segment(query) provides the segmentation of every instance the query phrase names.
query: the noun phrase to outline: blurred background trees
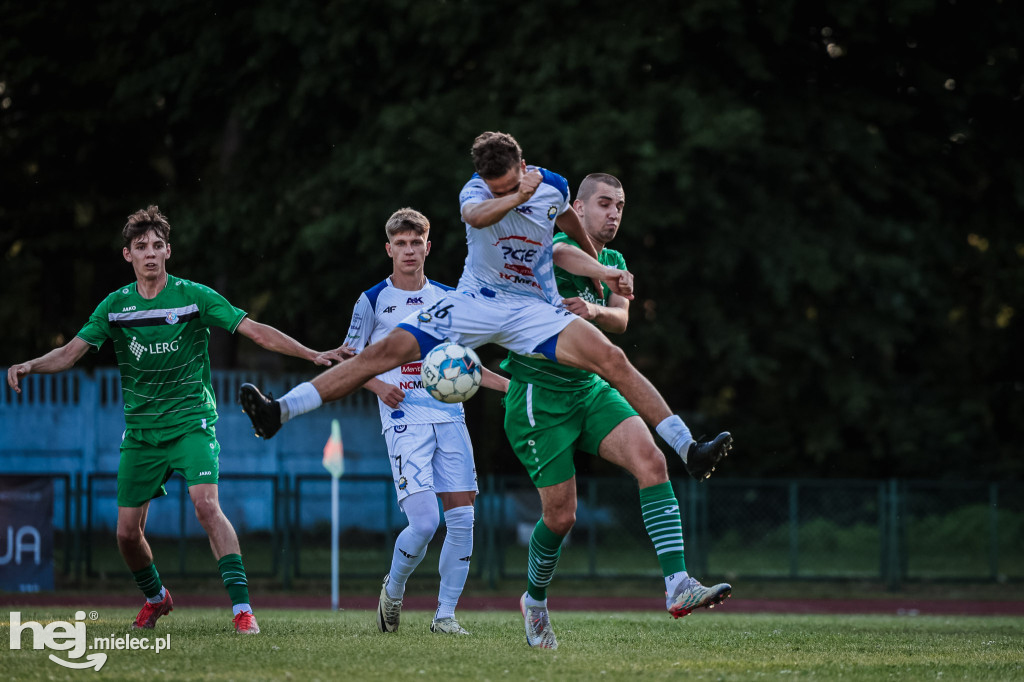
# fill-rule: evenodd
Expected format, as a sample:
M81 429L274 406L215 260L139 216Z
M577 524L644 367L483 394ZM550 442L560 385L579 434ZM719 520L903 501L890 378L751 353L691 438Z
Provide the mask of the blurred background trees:
M677 3L412 1L254 2L245 4L175 0L18 3L0 0L0 343L1 365L33 357L73 336L102 297L132 277L120 254L120 229L130 212L156 202L172 221L172 273L209 284L256 317L323 349L339 343L358 293L388 274L383 223L394 209L412 205L433 220L429 276L454 284L466 254L457 193L472 171L468 147L481 130L507 130L523 144L526 160L566 175L573 190L588 172L611 172L624 181L628 206L615 248L623 252L639 283L630 330L618 340L698 433L729 429L737 436L737 454L724 475L1021 478L1024 392L1022 315L1024 311L1024 93L1020 49L1024 23L1018 3L900 0L884 3L711 0ZM215 336L215 366L299 368L225 334ZM481 470L518 471L502 437L477 439ZM476 432L500 430L496 400L469 404ZM88 363L113 364L109 348ZM503 354L490 346L482 355L492 363Z

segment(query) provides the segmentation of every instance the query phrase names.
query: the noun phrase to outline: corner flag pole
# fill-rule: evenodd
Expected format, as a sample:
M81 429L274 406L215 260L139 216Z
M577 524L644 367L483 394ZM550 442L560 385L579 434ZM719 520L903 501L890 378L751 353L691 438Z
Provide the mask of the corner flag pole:
M343 449L339 420L333 419L331 427L331 435L324 448L323 465L332 475L331 484L331 609L337 612L339 599L339 535L340 531L339 506L339 479L344 470Z

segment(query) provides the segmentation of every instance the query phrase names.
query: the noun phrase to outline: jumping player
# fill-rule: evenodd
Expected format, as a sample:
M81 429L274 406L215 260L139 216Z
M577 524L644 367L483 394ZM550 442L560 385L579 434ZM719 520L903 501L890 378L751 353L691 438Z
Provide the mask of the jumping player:
M501 366L512 376L505 404L505 431L512 447L538 489L542 504L542 515L531 536L528 559L528 589L521 599L528 644L542 648L557 649L557 640L551 626L547 606L547 591L560 555L562 541L574 525L577 500L573 457L576 449L599 456L626 469L638 480L642 518L654 545L665 580L667 610L676 618L689 614L694 608L715 606L731 594L731 586L723 583L707 589L686 573L681 520L678 503L669 480L665 458L643 421L616 390L594 373L558 364L550 359L511 352ZM598 260L604 265L626 271L625 260L619 252L604 247L616 237L626 201L620 180L608 174L590 174L582 181L573 207L598 252ZM606 332L623 333L628 325L629 301L605 288L597 290L589 278L574 276L556 266L562 257L579 246L563 232L554 236L555 277L565 308Z
M436 496L441 498L447 530L439 559L440 584L437 610L430 626L431 632L464 635L470 634L455 619L455 609L469 573L473 545L474 503L478 488L472 448L462 405L444 403L433 398L418 384L421 365L417 362L396 367L366 382L365 387L378 395L383 433L386 439L398 503L410 523L396 539L391 566L380 592L376 625L382 633L397 632L406 582L421 561L440 521ZM422 213L406 207L395 212L386 223L386 250L393 263L393 275L361 294L356 304L344 345L337 350L338 355L358 354L371 343L388 335L409 313L441 299L453 289L428 279L424 273L425 257L430 253L429 222ZM482 385L505 392L508 381L484 368Z
M629 299L632 295L632 277L628 272L599 264L595 251L575 212L571 210L567 183L559 174L525 164L519 144L509 134L488 132L477 137L471 150L476 172L460 193L461 214L467 227L468 254L457 291L407 317L388 336L366 347L363 353L292 389L279 400L270 400L251 384L241 386L239 398L259 437L271 438L288 420L355 391L373 376L423 357L429 350L446 339L474 348L492 342L523 355L540 355L559 363L597 373L611 383L635 409L682 458L689 472L699 478L707 477L731 447L732 438L726 431L709 442L696 443L681 418L673 414L657 390L597 328L559 305L560 299L554 279L552 240L556 225L582 247L570 250L562 267L569 272L605 282L612 292Z
M333 353L317 353L272 327L255 322L210 287L169 275L165 265L171 255L170 224L155 205L131 214L123 230L123 258L132 265L137 280L113 292L101 302L84 327L70 342L40 357L8 368L7 379L11 388L20 393L19 379L33 373L54 374L71 368L90 349L97 351L107 339L112 341L120 370L126 424L117 476L117 540L120 553L147 600L132 625L132 629L153 629L158 618L173 611L172 595L162 583L144 532L150 501L165 494L164 484L176 470L185 478L197 518L207 534L233 608L235 632L254 635L260 631L250 605L246 575L235 530L220 508L218 495L219 447L215 430L217 415L208 350L209 330L212 325L240 333L266 349L329 366Z

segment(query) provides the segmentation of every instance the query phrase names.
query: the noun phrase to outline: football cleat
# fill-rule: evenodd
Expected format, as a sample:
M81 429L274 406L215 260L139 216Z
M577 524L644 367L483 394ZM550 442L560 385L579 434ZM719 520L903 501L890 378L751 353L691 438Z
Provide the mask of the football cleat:
M694 479L701 480L708 478L715 469L722 458L726 456L731 449L733 440L729 432L723 432L711 441L699 442L693 442L689 447L685 464L687 471Z
M521 611L524 617L526 636L529 646L555 650L558 646L556 638L550 623L547 607L533 606L526 606L525 601L527 594L524 593L520 601Z
M163 600L155 604L147 601L142 608L131 626L131 629L153 629L159 617L169 614L173 609L173 601L169 591L164 587L165 593Z
M709 588L704 586L694 578L688 576L676 586L674 593L670 597L666 592L666 607L670 614L676 619L689 615L695 608L713 608L731 596L731 585L724 583L715 585Z
M386 575L384 579L379 599L377 615L377 621L378 629L383 633L396 632L399 626L402 606L402 599L391 599L387 593L386 587L390 580L390 575ZM430 629L433 631L433 624Z
M233 618L233 623L236 633L243 634L258 634L260 629L255 618L251 612L247 611L241 611Z
M250 419L254 430L257 436L269 440L282 427L281 416L281 408L279 403L273 399L272 394L263 395L257 387L249 383L243 383L239 389L238 400L244 411Z
M439 633L459 635L470 635L470 633L462 627L454 617L447 617L433 620L430 626L430 631L434 633Z

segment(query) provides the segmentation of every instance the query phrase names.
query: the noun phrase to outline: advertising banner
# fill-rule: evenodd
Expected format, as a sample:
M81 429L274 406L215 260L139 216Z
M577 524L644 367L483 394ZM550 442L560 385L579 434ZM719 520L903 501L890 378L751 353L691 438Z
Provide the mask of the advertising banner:
M53 542L53 510L54 496L52 479L44 477L0 475L0 591L31 592L54 589Z

